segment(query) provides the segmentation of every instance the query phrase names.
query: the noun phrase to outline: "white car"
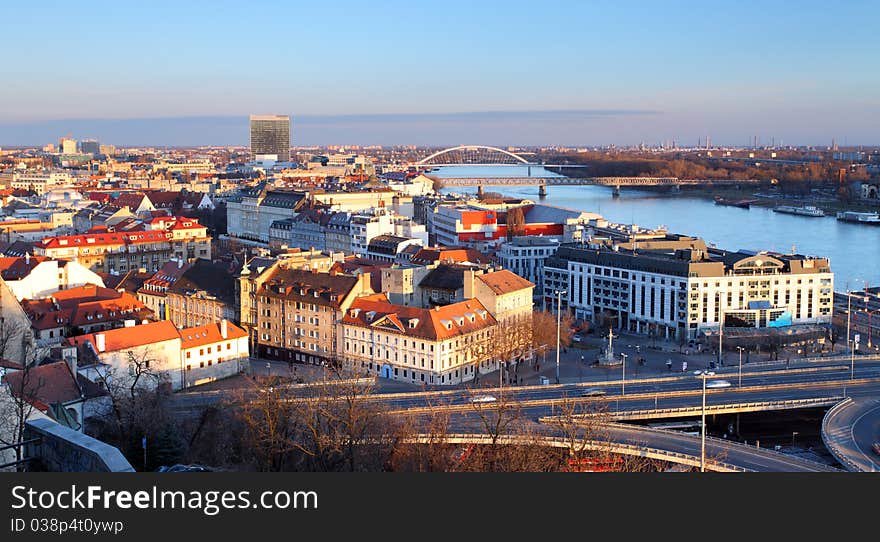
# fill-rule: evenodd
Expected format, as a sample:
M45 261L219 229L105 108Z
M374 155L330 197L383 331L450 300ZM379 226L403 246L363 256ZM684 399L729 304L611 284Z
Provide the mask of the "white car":
M726 380L716 380L705 383L707 388L724 388L731 387L731 383Z
M477 403L489 403L497 401L496 397L491 395L477 395L472 398L470 402Z
M604 390L596 389L587 389L581 393L581 396L586 397L603 396L607 394Z

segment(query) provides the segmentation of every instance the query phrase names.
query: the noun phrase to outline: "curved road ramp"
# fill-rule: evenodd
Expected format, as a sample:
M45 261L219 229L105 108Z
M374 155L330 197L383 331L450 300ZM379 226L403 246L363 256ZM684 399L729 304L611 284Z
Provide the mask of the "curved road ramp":
M601 424L604 441L597 444L612 452L652 458L699 468L701 461L701 437L674 431L610 422ZM706 470L720 472L840 472L836 468L817 462L767 449L711 437L706 437ZM551 418L542 418L540 422L548 422ZM547 437L551 440L555 437Z
M822 423L822 437L826 446L836 459L850 471L857 472L880 472L880 457L872 449L873 442L880 441L880 400L872 397L846 398L827 412Z

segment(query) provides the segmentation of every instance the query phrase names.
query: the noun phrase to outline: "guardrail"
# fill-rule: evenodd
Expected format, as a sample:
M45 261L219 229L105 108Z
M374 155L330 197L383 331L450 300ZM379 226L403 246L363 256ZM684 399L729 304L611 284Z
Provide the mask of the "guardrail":
M734 446L745 452L750 452L758 454L769 454L785 460L789 462L797 462L804 463L818 470L834 472L838 472L839 470L828 465L808 459L801 458L780 452L770 448L765 448L751 447L745 444L706 435L706 440L721 446L730 447ZM662 433L681 437L683 433L668 429L644 427L614 422L603 422L602 426L627 430L633 430L642 431L650 433Z
M827 412L823 418L821 429L822 439L828 449L835 458L851 472L862 472L863 470L845 454L841 450L835 441L827 434L827 427L828 421L842 410L854 404L852 398L847 397L834 406Z
M805 399L797 399L774 401L763 401L706 405L705 414L718 414L738 412L754 412L768 410L782 410L800 408L826 406L835 404L843 398L835 395L834 397L825 397ZM647 419L657 417L666 417L670 414L677 414L683 416L702 414L703 410L702 406L694 407L678 407L658 409L647 409L612 412L578 414L577 417L590 417L607 416L618 420L631 419Z
M603 451L688 465L694 467L699 467L701 463L701 458L694 455L676 451L625 443L590 439L578 441L578 445L593 451ZM442 439L443 443L458 444L479 444L526 445L533 444L537 441L543 445L560 448L570 448L569 442L560 437L546 436L529 436L507 435L496 438L483 434L463 434L447 434ZM706 460L706 469L718 472L753 472L752 470L730 463L714 460ZM420 434L406 440L419 443L437 443L436 435Z

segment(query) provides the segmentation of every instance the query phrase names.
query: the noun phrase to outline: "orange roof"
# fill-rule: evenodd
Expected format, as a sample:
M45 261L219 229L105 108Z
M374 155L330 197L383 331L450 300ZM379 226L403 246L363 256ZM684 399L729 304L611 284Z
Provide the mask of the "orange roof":
M171 238L171 234L164 231L149 231L145 232L107 233L88 234L68 236L48 237L34 244L42 248L56 248L82 246L96 246L128 244L153 243Z
M502 295L533 287L536 285L508 270L501 270L476 276L496 294Z
M23 370L7 373L5 379L13 395L33 404L38 410L45 411L50 404L75 402L82 399L82 393L75 378L66 362L61 361L33 367L28 370L27 379Z
M225 340L221 334L221 323L213 323L203 326L182 329L179 333L182 341L181 349L188 349L208 344L212 344L226 340L243 338L248 336L248 332L228 321L227 322L227 337Z
M96 345L95 335L102 333L105 337L105 352L117 351L129 348L162 342L181 338L172 321L164 320L162 321L121 328L66 338L65 344L72 346L81 345L88 341L94 346Z
M343 323L362 327L382 329L388 331L435 341L440 341L492 327L497 322L478 300L474 299L431 309L427 309L391 304L385 294L376 294L356 299L343 317Z

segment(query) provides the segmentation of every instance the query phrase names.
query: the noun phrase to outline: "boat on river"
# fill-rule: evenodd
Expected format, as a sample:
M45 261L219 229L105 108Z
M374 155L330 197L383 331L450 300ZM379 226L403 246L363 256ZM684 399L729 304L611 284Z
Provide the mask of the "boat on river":
M841 212L838 212L836 216L837 220L854 223L874 225L880 225L880 215L876 212L866 212L845 211Z
M811 217L824 217L825 215L823 210L811 205L795 206L786 206L778 206L774 208L774 212Z
M722 196L715 196L714 201L716 205L721 205L738 207L740 208L749 209L751 204L757 200L740 199L742 200L733 200L721 197Z

